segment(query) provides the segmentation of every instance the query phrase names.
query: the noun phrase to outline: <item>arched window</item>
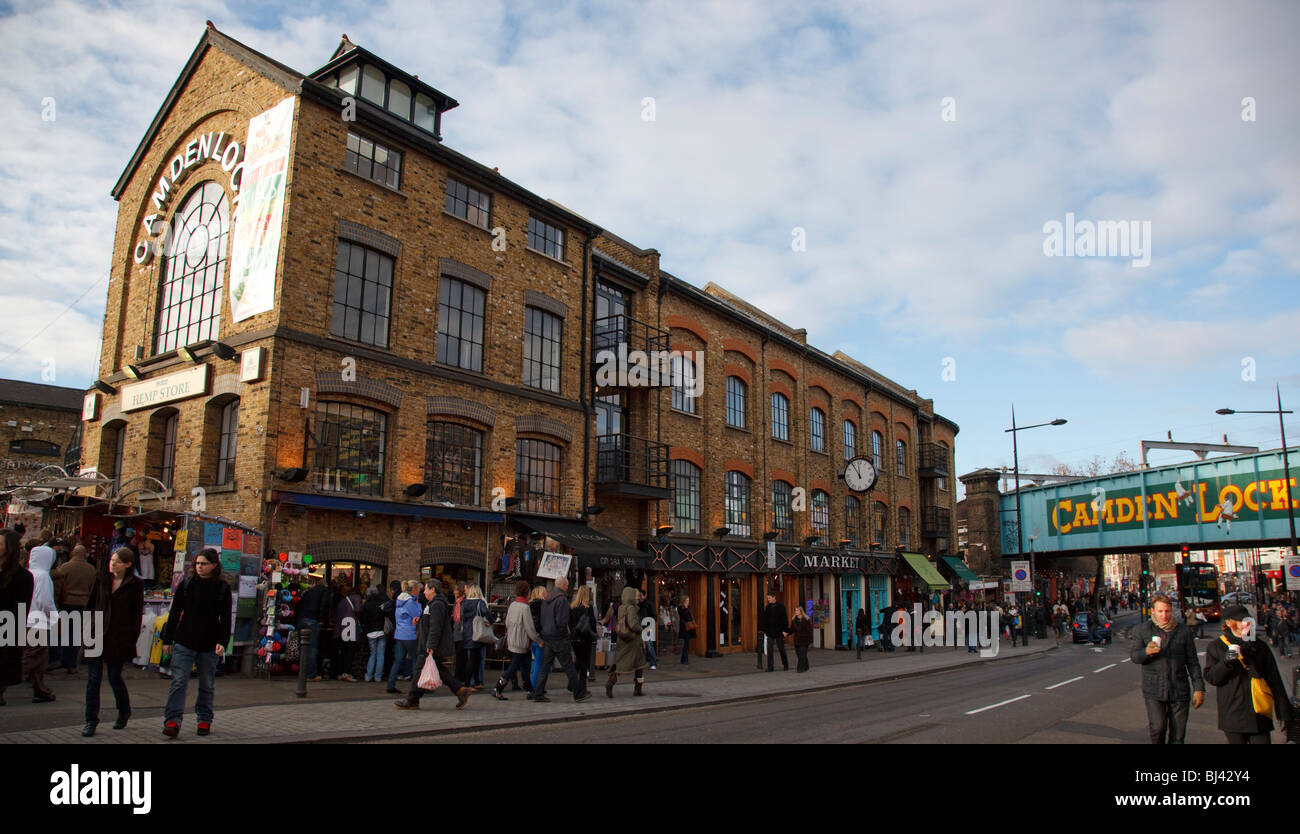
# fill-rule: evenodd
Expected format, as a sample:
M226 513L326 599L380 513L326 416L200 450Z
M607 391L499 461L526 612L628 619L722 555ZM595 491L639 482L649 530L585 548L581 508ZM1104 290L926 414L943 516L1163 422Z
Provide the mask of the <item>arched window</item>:
M527 438L516 438L516 475L515 496L521 499L520 510L527 512L541 512L558 513L560 501L560 474L561 450L559 446L545 441Z
M480 502L482 463L483 433L463 425L438 421L428 421L427 427L424 481L429 487L424 500L477 506Z
M673 525L676 533L699 534L701 527L701 505L700 498L701 470L692 463L686 460L679 459L673 461L673 495L672 499Z
M873 464L878 475L883 472L883 437L881 433L874 430L871 434L872 452Z
M146 450L147 462L146 473L160 481L167 488L172 488L174 479L179 415L176 409L161 409L150 416L148 427L149 431Z
M369 495L383 495L386 452L386 413L344 402L319 401L317 405L316 418L312 430L317 443L313 475L316 488Z
M789 401L782 393L773 393L771 397L772 419L772 435L774 439L789 440Z
M825 491L815 490L812 494L810 518L810 534L817 537L815 544L821 546L829 545L830 508L829 496Z
M861 546L861 503L857 497L850 495L845 497L845 537L849 542L849 546L856 548Z
M750 479L744 474L738 471L727 471L725 478L726 491L725 500L725 522L730 531L730 536L743 537L750 537L752 533L749 514L750 498Z
M876 501L873 505L872 526L872 533L873 543L878 545L881 550L888 550L889 543L887 537L887 509L885 505Z
M223 406L220 413L218 453L215 485L221 486L233 483L237 448L237 439L239 400L235 399Z
M843 421L843 432L844 460L850 460L856 456L856 427L851 419Z
M698 402L696 382L696 366L694 362L679 354L674 354L671 359L672 400L671 407L676 410L692 414L698 413Z
M771 512L772 530L778 533L777 540L783 542L793 541L793 528L791 503L792 495L791 486L783 481L773 481L771 488Z
M209 181L192 190L174 217L161 276L155 354L161 353L201 341L218 338L229 227L228 204L224 188L218 183Z
M825 414L820 408L814 407L810 409L810 447L813 451L826 452L825 441Z
M746 428L746 391L747 387L743 380L734 376L728 376L726 380L726 424L738 428Z
M906 456L907 444L902 439L896 440L896 453L897 475L903 477L907 477L907 461Z

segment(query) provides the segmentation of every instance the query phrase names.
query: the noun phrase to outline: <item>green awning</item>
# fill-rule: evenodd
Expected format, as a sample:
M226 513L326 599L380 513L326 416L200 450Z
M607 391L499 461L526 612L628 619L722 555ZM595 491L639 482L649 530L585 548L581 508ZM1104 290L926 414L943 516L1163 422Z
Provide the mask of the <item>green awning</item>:
M924 554L903 552L902 557L912 569L931 590L951 589L951 585L941 575Z
M940 557L945 564L949 567L957 578L962 581L967 583L979 581L979 577L971 571L967 565L959 557Z

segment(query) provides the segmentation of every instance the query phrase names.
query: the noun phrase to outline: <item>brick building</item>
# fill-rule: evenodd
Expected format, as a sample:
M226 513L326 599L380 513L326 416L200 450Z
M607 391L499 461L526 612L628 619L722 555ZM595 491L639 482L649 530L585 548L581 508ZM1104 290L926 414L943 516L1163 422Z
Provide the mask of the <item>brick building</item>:
M457 101L344 38L326 65L304 76L208 27L112 193L120 204L99 379L89 395L82 466L121 482L143 479L133 501L159 517L205 501L206 511L263 531L269 552L309 552L328 574L381 581L432 575L491 584L504 567L530 575L541 549L572 551L579 581L594 581L602 605L627 581L692 593L705 622L696 651L751 648L762 583L777 583L789 602L829 599L823 645L836 645L844 613L875 588L883 601L894 589L882 578L899 572L893 548L948 553L953 535L951 464L956 425L935 414L932 404L846 356L810 348L805 337L715 286L700 289L659 270L657 251L638 247L445 146L440 133ZM672 359L679 377L602 374L612 360L675 350L703 353ZM851 456L875 457L880 483L852 509L841 474ZM758 562L766 532L778 541L779 567L771 572ZM682 362L701 367L701 397L692 397ZM739 595L745 619L723 622L725 601Z
M28 505L22 498L26 493L22 488L36 478L49 466L71 467L74 473L80 456L82 390L15 380L0 380L0 447L5 451L0 463L0 488L8 496L5 503L6 526L20 522L33 529L41 514L41 508Z

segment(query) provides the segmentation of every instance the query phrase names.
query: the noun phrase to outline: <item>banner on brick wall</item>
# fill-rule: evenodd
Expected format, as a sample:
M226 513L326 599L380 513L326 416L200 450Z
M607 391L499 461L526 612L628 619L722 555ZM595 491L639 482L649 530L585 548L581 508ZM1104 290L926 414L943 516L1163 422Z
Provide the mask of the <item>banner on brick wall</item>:
M290 97L250 120L232 240L229 290L233 320L237 322L273 309L276 273L280 244L290 147L292 137L295 97Z

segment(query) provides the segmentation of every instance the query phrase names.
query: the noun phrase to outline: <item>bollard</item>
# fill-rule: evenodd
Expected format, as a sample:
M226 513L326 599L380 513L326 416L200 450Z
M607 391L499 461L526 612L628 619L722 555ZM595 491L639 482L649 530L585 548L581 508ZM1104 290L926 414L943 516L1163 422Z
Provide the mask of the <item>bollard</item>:
M299 642L299 658L300 656L296 696L304 699L307 695L307 665L305 661L311 641L311 628L301 628L296 631Z

